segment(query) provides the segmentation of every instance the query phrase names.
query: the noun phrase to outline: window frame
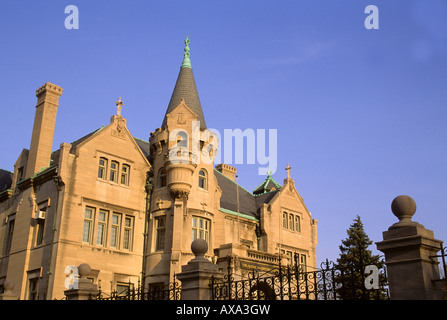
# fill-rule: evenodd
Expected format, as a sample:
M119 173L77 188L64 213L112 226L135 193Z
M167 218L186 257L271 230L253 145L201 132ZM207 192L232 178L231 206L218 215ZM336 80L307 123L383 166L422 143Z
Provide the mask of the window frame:
M196 240L197 239L201 239L205 240L208 244L208 249L210 246L211 224L211 220L200 216L192 216L191 229L191 237L192 241ZM204 237L199 237L202 233ZM201 224L202 221L202 226Z
M107 177L108 159L104 157L100 157L99 162L98 169L98 173L97 177L100 179L105 180L107 180ZM101 161L104 161L104 164L101 164Z
M203 169L200 169L198 174L199 176L198 180L198 184L199 188L204 190L208 190L208 174L206 170L202 168ZM203 182L203 185L201 185L201 182ZM203 172L203 174L200 173Z
M166 216L162 215L164 216L161 216L155 217L155 227L154 225L155 231L155 243L154 245L155 251L163 251L165 248L165 244L166 224Z
M95 245L103 247L106 247L107 241L108 227L108 223L109 211L103 209L99 209L98 212L98 216L96 222L96 230ZM103 212L104 214L104 220L100 220L100 216ZM99 232L101 229L101 233Z
M94 226L95 222L96 208L88 206L86 206L84 212L84 221L83 225L82 242L84 243L93 244L93 238ZM86 217L87 210L91 210L91 217L89 218ZM87 240L85 240L86 228L86 222L88 223L87 236Z
M123 242L122 249L128 251L132 251L133 249L133 241L134 233L135 219L133 216L129 215L125 215L124 217L123 232ZM127 226L125 222L130 221L130 226ZM127 240L126 238L126 234L128 233L129 235Z
M130 180L130 165L126 164L122 164L121 168L120 177L120 184L122 185L129 186ZM123 177L124 179L124 184L123 181Z
M167 178L166 169L163 167L159 169L158 174L158 184L159 188L162 188L167 186Z
M114 183L118 183L119 164L119 162L115 160L112 160L110 164L110 170L109 181L113 182ZM115 166L115 168L111 167L114 166Z
M45 220L47 219L37 219L36 224L37 229L36 231L35 246L39 246L39 245L43 244L45 229ZM45 212L46 215L47 207L44 208L38 208L39 212Z
M112 212L111 217L110 226L111 224L110 231L110 238L109 247L115 249L119 250L120 249L121 229L122 218L122 214L117 212ZM117 221L115 224L114 221L114 217L117 217Z

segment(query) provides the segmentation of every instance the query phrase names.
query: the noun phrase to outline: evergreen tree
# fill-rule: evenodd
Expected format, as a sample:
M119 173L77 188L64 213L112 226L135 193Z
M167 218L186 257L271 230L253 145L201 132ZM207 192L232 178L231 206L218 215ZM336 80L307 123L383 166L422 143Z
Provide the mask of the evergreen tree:
M383 267L383 261L380 261L379 255L373 255L371 250L367 248L373 243L365 232L360 217L357 215L347 232L348 236L339 247L340 251L340 256L337 260L336 266L339 271L335 279L338 284L337 292L340 299L347 300L370 299L385 298L384 293L366 289L364 284L365 280L364 270L367 265L376 265L379 269ZM379 281L382 285L385 280L384 274L380 274Z

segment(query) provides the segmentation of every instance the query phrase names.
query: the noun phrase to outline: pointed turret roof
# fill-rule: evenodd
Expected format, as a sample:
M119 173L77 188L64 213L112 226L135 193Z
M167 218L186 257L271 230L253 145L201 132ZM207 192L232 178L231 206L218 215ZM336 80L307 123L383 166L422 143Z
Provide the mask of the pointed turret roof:
M185 41L184 57L177 80L162 124L162 127L167 124L167 120L166 115L176 108L180 103L183 98L186 104L192 111L198 115L198 119L200 122L200 129L206 129L206 125L198 93L196 86L191 64L190 60L189 47L189 42L188 36Z
M267 177L253 192L254 195L259 195L272 191L281 189L281 185L277 182L275 181L271 175L270 169L267 173Z

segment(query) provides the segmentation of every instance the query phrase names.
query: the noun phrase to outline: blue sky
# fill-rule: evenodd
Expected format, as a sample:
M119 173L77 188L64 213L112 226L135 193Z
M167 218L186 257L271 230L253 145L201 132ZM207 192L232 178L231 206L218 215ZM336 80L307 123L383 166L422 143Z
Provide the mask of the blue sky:
M447 240L447 213L442 201L447 197L447 19L447 2L441 0L413 1L406 0L280 1L71 1L2 1L0 31L2 41L0 83L2 101L0 135L0 168L11 170L22 148L29 148L36 101L35 90L47 81L64 87L57 116L53 150L63 142L71 142L109 122L110 116L116 113L115 101L121 96L125 104L122 111L132 135L147 140L150 133L161 125L181 64L185 36L189 35L193 70L208 127L218 129L278 129L278 170L273 176L280 184L286 176L285 166L290 163L292 177L308 208L319 222L318 259L335 260L340 252L338 248L355 216L360 215L368 235L375 242L382 240L382 232L397 220L390 211L391 200L402 193L415 198L418 209L413 219L434 231L436 239ZM252 191L265 177L257 175L258 165L237 165L240 184ZM379 30L367 30L364 25L366 5L375 4L379 10ZM65 29L65 7L72 4L79 8L79 30Z

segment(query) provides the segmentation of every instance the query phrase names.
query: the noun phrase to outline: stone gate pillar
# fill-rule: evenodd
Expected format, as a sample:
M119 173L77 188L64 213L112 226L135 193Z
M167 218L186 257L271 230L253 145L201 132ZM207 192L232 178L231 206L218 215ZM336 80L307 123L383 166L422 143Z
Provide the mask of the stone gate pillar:
M91 268L88 264L84 263L78 266L78 271L80 277L78 283L78 288L74 289L65 290L64 293L68 301L69 300L96 300L98 294L98 290L96 285L91 282L87 277L91 272Z
M210 283L211 275L218 279L221 275L218 270L218 266L207 260L204 256L208 249L208 246L205 240L197 239L191 243L191 249L195 256L195 258L189 261L187 265L182 266L182 272L176 276L182 283L182 300L211 300L211 292Z
M437 259L432 258L441 248L442 241L436 240L432 231L427 229L422 225L411 220L416 210L416 202L409 196L402 195L395 198L392 202L391 207L392 211L399 221L388 228L388 231L383 232L383 241L376 243L378 250L382 251L385 255L385 263L387 268L390 296L391 300L442 300L442 289L439 280L439 272Z

